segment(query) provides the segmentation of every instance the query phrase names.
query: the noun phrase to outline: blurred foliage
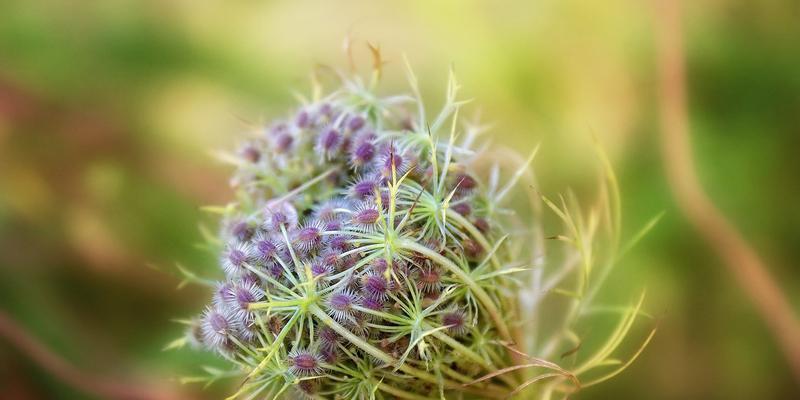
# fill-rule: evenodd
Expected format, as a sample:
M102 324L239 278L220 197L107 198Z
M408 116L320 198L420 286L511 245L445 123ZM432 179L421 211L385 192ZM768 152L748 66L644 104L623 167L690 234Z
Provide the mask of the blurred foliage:
M170 320L194 314L208 298L203 288L176 289L175 261L211 272L216 258L194 247L200 240L199 221L215 229L213 220L199 211L199 206L225 202L229 197L226 168L208 157L209 150L234 146L237 132L279 114L294 102L291 90L306 91L308 74L316 63L348 68L341 42L351 35L356 62L363 73L368 67L366 41L380 44L388 60L384 84L387 90L406 89L399 56L405 51L416 70L426 95L441 101L448 64L453 63L468 97L474 97L495 142L524 150L543 142L536 164L542 192L553 194L570 188L591 197L599 165L591 153L591 135L595 133L613 157L623 190L624 224L630 233L659 211L667 212L659 225L635 250L609 279L606 301L624 301L640 287L648 287L648 311L661 317L660 332L635 365L610 383L582 391L576 398L788 398L798 393L772 339L737 287L674 207L660 166L651 24L655 16L648 2L629 0L476 1L340 2L284 1L259 2L6 0L0 3L0 307L47 345L81 368L113 375L146 375L165 380L198 372L199 366L216 362L203 353L160 351L183 328ZM774 0L757 2L735 1L685 2L687 53L694 143L699 172L712 197L757 246L795 304L800 309L800 275L792 267L800 257L799 199L800 99L800 2ZM52 378L4 342L0 346L0 391L4 398L80 398L84 395ZM194 388L196 397L218 398L220 391Z

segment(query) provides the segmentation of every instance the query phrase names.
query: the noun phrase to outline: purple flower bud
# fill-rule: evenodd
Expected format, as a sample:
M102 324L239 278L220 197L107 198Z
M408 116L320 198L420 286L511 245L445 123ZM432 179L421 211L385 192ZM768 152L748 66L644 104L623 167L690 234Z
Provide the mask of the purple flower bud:
M348 242L348 238L342 235L335 235L330 238L327 244L330 249L336 251L340 253L347 251L350 247Z
M456 180L457 190L461 192L470 192L477 187L477 183L475 179L470 175L465 173L461 173L456 176Z
M329 221L325 222L324 230L327 232L336 231L340 231L342 228L342 222L338 220L331 220L333 221Z
M332 294L328 299L327 303L329 315L339 322L348 322L352 323L355 322L353 306L358 303L358 297L347 289L343 290L343 291Z
M251 283L241 283L243 284L234 285L231 291L232 296L230 304L231 308L237 312L249 313L249 305L259 300L263 295L256 285Z
M291 149L294 142L294 138L291 134L287 132L283 132L274 137L273 142L273 147L276 153L281 154L288 153Z
M215 308L208 307L204 313L202 320L203 343L211 347L221 351L226 347L230 339L229 338L235 330L234 323L229 312L225 308L213 307Z
M342 338L330 327L325 326L319 329L318 336L319 341L321 349L335 349Z
M393 169L398 178L403 175L407 170L403 156L400 155L396 149L390 147L383 151L380 159L379 168L382 175L387 178L392 178Z
M316 398L320 388L319 379L306 379L298 381L296 387L302 394L302 398Z
M374 196L376 190L379 186L379 182L375 179L365 177L358 180L351 186L350 190L351 196L360 199L365 199Z
M431 293L436 291L440 288L441 284L441 276L439 272L436 268L430 267L425 267L419 269L417 284L420 290L426 293Z
M320 133L317 139L315 150L319 157L329 160L335 157L342 146L343 138L341 134L334 128L327 128Z
M295 121L295 123L299 128L304 129L308 128L310 125L310 118L308 112L304 110L301 110L297 115Z
M279 122L281 123L274 124L268 131L270 136L275 137L276 137L281 134L288 132L289 128L287 124L284 122Z
M347 256L339 256L339 263L336 268L340 271L350 270L352 268L357 264L359 260L359 256L355 254L351 254ZM358 285L353 285L352 287L356 287Z
M320 360L318 355L308 350L298 349L291 352L288 357L289 370L293 375L301 377L316 375L321 372Z
M387 280L382 274L369 274L362 277L362 289L366 296L367 297L385 300L388 296L389 291L391 290L392 282Z
M460 215L466 217L470 215L471 211L471 206L466 202L460 202L451 206L451 209L456 212Z
M279 280L284 277L284 272L285 272L283 268L279 263L275 262L268 264L266 269L268 274L274 279Z
M302 252L307 253L317 248L321 244L323 228L322 224L318 221L310 221L295 231L293 237L295 247Z
M341 209L349 209L351 206L347 200L341 199L333 199L321 203L314 208L313 215L315 219L325 222L332 222L340 220L342 217ZM327 230L339 230L337 229L326 229Z
M333 116L333 109L331 105L327 103L323 103L319 108L318 110L319 114L329 117Z
M368 309L376 311L382 311L385 306L386 301L378 298L370 297L365 297L361 299L361 306Z
M350 118L347 125L348 129L352 132L356 132L364 126L365 122L364 118L360 116L357 115Z
M448 326L447 331L456 336L463 336L469 332L469 328L467 325L467 316L463 311L456 309L452 309L445 311L441 316L443 326Z
M368 202L358 205L352 215L352 222L356 227L366 231L370 231L374 229L380 218L380 212L374 204Z
M263 209L265 220L264 228L268 231L273 232L281 232L281 226L285 226L287 230L292 229L297 226L298 220L298 215L297 211L291 203L287 201L271 200L266 203Z
M486 234L490 231L491 228L488 222L485 218L477 218L473 223L473 224L481 233Z
M357 142L353 144L350 149L349 160L350 165L354 168L359 168L370 162L374 157L376 149L373 143L369 141L364 141L362 142Z
M240 241L244 242L250 240L253 234L253 229L248 222L244 221L240 221L233 224L231 228L231 235Z
M354 216L354 221L359 224L366 225L371 225L376 223L380 216L379 211L373 208L367 208L358 211Z
M259 233L255 239L253 244L251 247L251 257L256 260L262 263L269 263L273 261L273 257L276 256L279 249L278 243L264 233Z
M225 252L224 252L221 264L224 271L229 277L238 276L247 271L245 264L249 262L250 246L243 243L236 243L232 245L229 245Z
M323 251L319 258L318 262L325 264L330 272L333 272L333 270L337 270L342 264L341 251L334 249L329 247Z
M231 290L234 284L230 281L226 281L224 282L217 282L215 285L215 289L214 294L212 299L212 303L216 306L225 306L231 299Z
M338 356L338 352L336 348L321 348L320 351L320 355L323 361L329 364L334 364L337 360Z
M321 259L317 259L312 263L310 268L313 276L318 277L327 275L331 273L333 269L332 266Z
M388 266L386 259L382 258L377 258L370 263L370 269L375 273L379 274L383 274L386 270Z
M466 238L468 239L463 240L461 244L465 254L468 259L475 260L479 258L483 252L483 248L478 242L470 238Z
M246 145L240 150L240 154L242 158L249 162L254 164L258 162L261 157L261 153L255 146L251 145Z

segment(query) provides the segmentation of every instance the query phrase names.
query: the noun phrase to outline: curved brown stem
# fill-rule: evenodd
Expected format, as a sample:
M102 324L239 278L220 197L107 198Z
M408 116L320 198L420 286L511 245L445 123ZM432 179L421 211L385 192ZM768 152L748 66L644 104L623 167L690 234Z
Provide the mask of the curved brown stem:
M718 209L704 191L697 177L691 153L688 117L680 2L676 0L656 0L656 46L658 58L658 79L660 92L661 136L661 147L666 171L670 186L677 203L693 226L719 256L752 302L776 339L792 369L796 380L800 383L800 325L789 302L757 253Z
M6 340L40 367L64 383L88 394L102 398L125 400L175 400L188 398L177 393L166 387L155 387L139 382L126 382L118 381L101 376L95 376L79 370L51 351L32 337L22 328L2 311L0 311L0 336Z

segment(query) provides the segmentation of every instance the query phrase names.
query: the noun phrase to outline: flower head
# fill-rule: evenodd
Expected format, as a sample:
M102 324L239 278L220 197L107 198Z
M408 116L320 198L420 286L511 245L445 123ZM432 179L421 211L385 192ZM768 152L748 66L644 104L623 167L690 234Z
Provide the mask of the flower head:
M456 97L457 84L451 80L443 112L429 116L418 97L414 108L404 105L409 96L379 97L365 81L347 79L341 89L313 99L265 128L235 151L237 169L231 182L238 195L225 209L220 234L219 264L225 276L214 287L210 306L191 323L192 342L222 354L237 365L247 377L240 387L252 397L280 394L302 398L385 398L394 396L412 398L502 398L514 393L519 384L513 374L496 373L517 363L520 348L507 351L496 345L517 346L509 326L526 323L515 296L532 286L521 268L536 251L524 235L507 235L521 225L502 201L507 188L515 187L525 171L506 171L504 166L515 161L514 156L500 162L497 168L485 168L484 154L472 146L474 132L464 133L458 120L450 121L462 103ZM567 374L554 388L569 393ZM573 229L590 235L603 229ZM578 225L591 218L569 219ZM575 243L584 243L583 237L570 239ZM563 375L565 369L549 368ZM481 385L462 384L480 380Z

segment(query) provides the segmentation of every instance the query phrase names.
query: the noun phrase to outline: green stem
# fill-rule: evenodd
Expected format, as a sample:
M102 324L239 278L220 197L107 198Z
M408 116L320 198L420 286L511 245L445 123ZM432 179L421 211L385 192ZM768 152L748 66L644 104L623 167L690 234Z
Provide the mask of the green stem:
M484 235L470 222L465 218L456 212L448 212L447 216L455 221L459 225L467 230L469 234L473 236L480 246L482 246L486 252L492 251L492 247ZM495 254L491 254L492 263L497 270L501 269L501 265Z
M316 305L311 305L308 310L321 321L334 330L340 335L362 350L388 365L395 366L396 360L392 357L351 332L346 328L338 323L320 308ZM503 389L493 385L482 388L475 388L465 387L459 383L444 379L440 381L437 377L426 372L417 369L405 363L395 367L410 375L422 380L436 385L441 384L450 389L468 392L475 394L487 395L490 394L495 397L501 398L507 394Z
M401 248L419 253L429 258L442 266L455 275L464 283L469 287L478 300L484 307L493 321L502 339L510 343L514 342L509 330L497 307L484 289L477 284L465 271L457 266L453 261L430 249L417 243L407 240L401 240L399 244Z
M381 382L377 384L379 389L399 398L413 400L429 400L428 397L415 394L399 389Z
M288 192L277 201L276 204L280 204L280 203L288 200L326 178L332 173L338 170L340 167L332 167L308 181L304 183L300 186Z
M495 372L497 369L493 364L448 335L440 331L436 331L432 335L455 350L483 367L489 373ZM508 375L499 375L498 377L513 388L518 386L518 383Z
M270 301L249 303L248 308L250 310L254 310L266 308L285 307L299 306L302 303L298 300L288 300L286 301Z
M246 383L253 377L263 370L281 345L283 340L290 330L300 315L300 312L295 312L276 338L276 340L271 344L269 352L255 368L248 374L239 390L235 393L224 400L233 400L253 387L257 383Z

